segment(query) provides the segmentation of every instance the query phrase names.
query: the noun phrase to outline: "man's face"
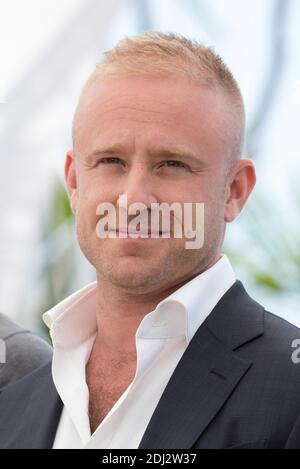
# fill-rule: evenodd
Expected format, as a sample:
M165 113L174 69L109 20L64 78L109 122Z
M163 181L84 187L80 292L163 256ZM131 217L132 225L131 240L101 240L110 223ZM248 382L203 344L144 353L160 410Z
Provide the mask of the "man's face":
M91 84L86 91L80 105L76 120L73 152L68 153L66 166L68 183L77 223L78 238L82 251L96 269L100 277L127 291L146 293L174 286L209 267L218 259L224 235L225 190L230 147L225 98L222 93L204 86L196 86L182 80L176 81L170 78L122 77L111 77ZM198 250L185 249L186 238L171 238L127 239L99 239L95 230L100 217L95 213L99 203L108 202L114 205L118 214L118 197L126 193L128 205L137 202L145 204L151 213L151 203L205 203L205 222L204 245Z

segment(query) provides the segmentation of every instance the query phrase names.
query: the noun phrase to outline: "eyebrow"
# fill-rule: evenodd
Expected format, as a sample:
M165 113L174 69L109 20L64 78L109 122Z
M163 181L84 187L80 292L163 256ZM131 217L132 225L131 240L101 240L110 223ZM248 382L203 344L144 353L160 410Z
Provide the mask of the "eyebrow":
M198 157L192 153L185 150L176 149L168 148L159 148L148 152L150 156L166 158L172 159L175 158L182 159L186 161L188 161L192 164L203 164L203 160L202 160Z
M114 154L122 152L122 148L119 146L110 146L106 147L101 147L97 148L90 153L85 158L86 161L91 163L97 157L101 155L105 155Z
M192 164L201 164L205 163L194 154L185 150L183 150L172 148L164 148L162 147L148 151L148 156L155 158L167 158L171 159L178 158L183 160L188 161ZM99 147L94 150L89 154L86 157L87 162L93 162L95 158L101 155L114 155L122 153L125 153L123 148L119 145L113 145L111 146L103 147Z

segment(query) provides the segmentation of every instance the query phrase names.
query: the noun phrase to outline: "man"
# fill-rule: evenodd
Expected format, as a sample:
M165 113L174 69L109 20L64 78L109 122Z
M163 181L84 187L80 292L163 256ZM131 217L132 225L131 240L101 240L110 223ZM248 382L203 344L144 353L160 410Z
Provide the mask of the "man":
M15 381L20 379L34 370L47 363L51 360L52 350L50 346L42 339L37 335L19 326L4 315L0 313L0 389Z
M96 271L98 281L71 296L43 316L50 329L54 347L53 362L29 377L0 395L0 414L6 416L6 424L0 424L0 448L270 448L284 447L300 409L300 372L291 359L292 343L300 334L297 328L271 314L249 297L240 282L236 280L228 259L221 254L226 224L234 220L243 208L255 184L255 168L249 159L241 159L245 122L243 102L238 86L229 70L212 50L182 37L173 34L149 33L140 37L125 39L99 63L80 96L73 123L73 149L66 154L65 173L72 208L76 218L78 239L83 252ZM178 213L171 212L168 230L164 226L165 213L156 227L145 223L159 204L177 204L181 207L192 207L192 222L196 222L199 204L204 204L204 243L197 249L187 249L190 228L181 237L175 236ZM127 209L145 206L137 231L132 225L134 212ZM110 216L111 207L117 212L119 221ZM102 220L109 215L104 234Z

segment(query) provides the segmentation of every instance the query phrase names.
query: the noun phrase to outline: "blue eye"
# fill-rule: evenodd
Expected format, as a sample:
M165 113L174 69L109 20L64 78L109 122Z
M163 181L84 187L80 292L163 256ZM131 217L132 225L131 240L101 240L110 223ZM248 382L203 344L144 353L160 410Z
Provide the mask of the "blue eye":
M185 168L184 162L183 164L182 162L175 160L169 160L162 163L164 164L168 167L181 168Z
M103 159L99 160L98 164L103 163L116 164L122 161L119 158L115 157L107 157L105 158L101 158Z

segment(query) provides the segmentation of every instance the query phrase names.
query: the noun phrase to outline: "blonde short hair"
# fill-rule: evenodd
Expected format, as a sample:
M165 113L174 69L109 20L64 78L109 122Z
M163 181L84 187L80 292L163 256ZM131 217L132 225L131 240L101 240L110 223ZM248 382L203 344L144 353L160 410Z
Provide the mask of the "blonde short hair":
M244 138L245 114L243 100L239 87L233 75L220 56L216 54L212 48L175 33L147 32L140 36L126 37L110 50L105 52L103 59L99 62L82 90L81 97L90 83L108 76L117 76L122 74L138 76L161 76L184 77L193 83L206 85L212 88L218 88L224 91L232 105L233 111L237 118L237 124L234 137L234 150L235 156L240 156L242 150Z

